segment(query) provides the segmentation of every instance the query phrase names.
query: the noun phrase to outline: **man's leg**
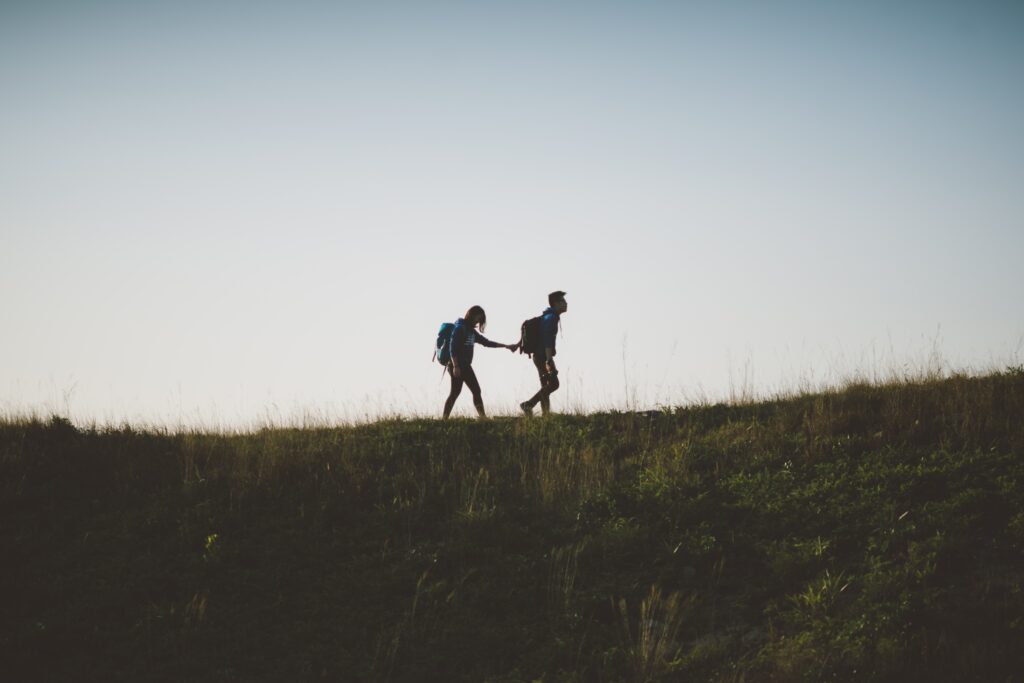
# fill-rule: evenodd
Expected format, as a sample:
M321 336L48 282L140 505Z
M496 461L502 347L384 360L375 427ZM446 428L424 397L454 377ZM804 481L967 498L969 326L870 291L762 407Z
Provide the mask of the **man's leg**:
M535 405L538 401L541 406L542 415L547 415L550 411L550 403L548 387L548 375L546 367L546 363L541 354L534 355L534 363L537 370L541 386L533 401Z
M543 415L549 414L550 410L550 394L559 389L559 383L557 373L551 372L545 372L542 381L542 397L540 401Z
M556 375L547 372L546 365L540 354L533 355L533 361L538 373L541 386L540 390L530 399L523 404L523 408L528 407L531 409L539 402L542 409L542 414L547 415L550 411L550 404L549 395L558 388L559 384Z

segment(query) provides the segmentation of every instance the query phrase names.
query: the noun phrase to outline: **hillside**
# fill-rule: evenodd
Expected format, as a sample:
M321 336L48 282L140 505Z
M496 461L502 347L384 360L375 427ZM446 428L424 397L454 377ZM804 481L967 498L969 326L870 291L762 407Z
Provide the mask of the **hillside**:
M1024 371L1018 368L987 376L866 386L747 405L712 405L671 411L480 421L391 421L333 429L278 429L246 434L160 433L130 429L79 430L64 420L0 420L0 659L9 681L619 681L1022 680L1024 629Z

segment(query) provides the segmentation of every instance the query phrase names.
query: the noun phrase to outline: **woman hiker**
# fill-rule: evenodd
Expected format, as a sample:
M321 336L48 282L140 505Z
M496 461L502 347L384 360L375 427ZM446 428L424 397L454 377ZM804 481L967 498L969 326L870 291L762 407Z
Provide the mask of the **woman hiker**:
M466 313L464 317L456 320L451 336L451 361L446 368L451 376L451 391L445 403L443 417L448 418L464 384L468 386L473 396L473 402L478 414L482 418L486 417L480 386L472 366L474 345L478 344L492 348L505 348L515 352L517 347L513 344L503 344L491 341L481 334L486 326L486 314L482 306L474 305Z

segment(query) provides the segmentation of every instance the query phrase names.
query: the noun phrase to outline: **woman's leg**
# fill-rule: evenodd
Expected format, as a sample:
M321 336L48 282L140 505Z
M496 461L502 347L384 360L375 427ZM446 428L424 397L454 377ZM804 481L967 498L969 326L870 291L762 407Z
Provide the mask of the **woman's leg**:
M463 369L463 378L466 385L472 391L474 405L480 417L486 417L480 386L474 371L470 365Z
M443 419L448 419L456 400L461 392L464 381L463 378L456 378L452 373L452 368L449 364L447 371L451 377L451 387L449 395L444 405Z

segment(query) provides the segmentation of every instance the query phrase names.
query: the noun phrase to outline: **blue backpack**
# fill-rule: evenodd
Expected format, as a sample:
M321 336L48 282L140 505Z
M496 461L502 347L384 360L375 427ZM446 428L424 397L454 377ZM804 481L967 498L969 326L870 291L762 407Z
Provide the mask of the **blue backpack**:
M447 322L442 324L438 332L435 348L434 357L440 364L447 366L451 359L451 338L455 325Z

